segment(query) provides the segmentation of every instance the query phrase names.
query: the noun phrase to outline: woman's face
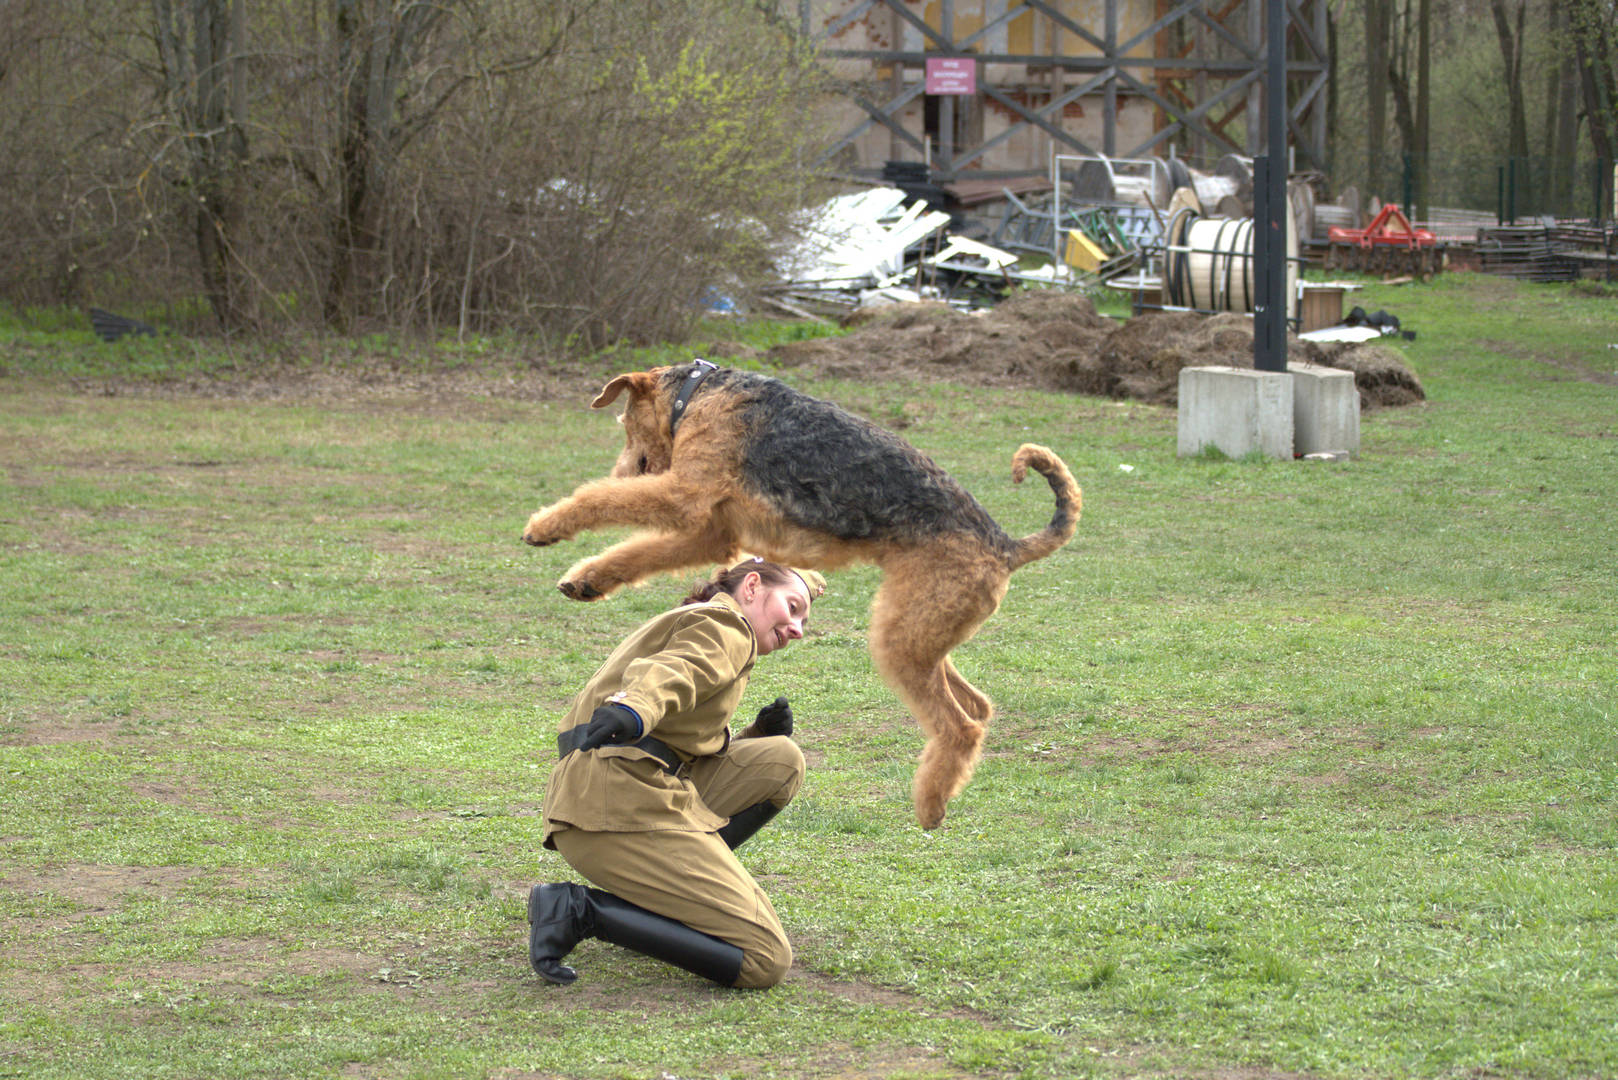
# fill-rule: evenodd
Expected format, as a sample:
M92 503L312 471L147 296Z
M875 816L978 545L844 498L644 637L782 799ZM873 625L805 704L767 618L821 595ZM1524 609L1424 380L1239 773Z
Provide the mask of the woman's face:
M753 629L758 645L758 655L763 656L803 636L803 626L808 614L811 599L805 585L796 573L789 575L788 582L780 585L767 585L757 573L749 573L734 596Z

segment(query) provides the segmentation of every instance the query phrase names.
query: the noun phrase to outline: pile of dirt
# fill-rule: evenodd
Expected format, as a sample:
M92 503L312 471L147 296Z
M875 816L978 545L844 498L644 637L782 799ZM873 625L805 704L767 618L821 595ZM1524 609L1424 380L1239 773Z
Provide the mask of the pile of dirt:
M1252 367L1252 321L1243 315L1158 312L1121 322L1100 315L1082 294L1036 289L1012 297L993 308L968 314L941 303L901 304L855 312L844 335L777 345L766 354L775 363L814 374L863 381L945 381L971 386L1038 389L1176 405L1179 369L1188 366ZM461 412L474 401L590 401L612 371L598 363L553 361L519 366L495 363L483 368L401 363L395 359L355 357L340 363L245 362L230 368L157 379L121 376L69 380L83 393L175 398L200 396L261 401L312 401L358 407L394 407L406 400L423 409ZM1420 382L1397 351L1376 343L1322 345L1289 338L1289 359L1353 371L1363 410L1416 403L1425 398ZM743 343L720 341L692 351L722 362L727 357L757 357L758 351ZM0 379L8 374L0 360Z
M1087 297L1073 293L1030 290L987 310L967 314L940 303L903 304L864 310L851 317L848 335L777 345L766 354L774 362L827 376L870 381L893 379L942 379L969 385L1044 389L1176 405L1179 369L1189 366L1252 367L1253 334L1251 318L1236 314L1202 315L1185 312L1151 312L1122 323L1098 314ZM1352 370L1364 410L1423 401L1421 382L1396 351L1378 344L1317 344L1289 336L1288 360Z

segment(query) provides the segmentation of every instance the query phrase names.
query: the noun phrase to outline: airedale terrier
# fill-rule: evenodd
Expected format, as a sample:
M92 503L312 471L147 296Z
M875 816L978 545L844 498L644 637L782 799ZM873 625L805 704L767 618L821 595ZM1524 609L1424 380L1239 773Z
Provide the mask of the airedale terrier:
M885 574L872 604L869 645L878 670L918 720L928 738L912 784L916 817L929 830L942 822L947 804L967 783L978 758L992 702L960 675L948 656L998 608L1012 570L1053 553L1072 537L1081 509L1081 493L1066 465L1043 445L1023 444L1012 457L1012 480L1019 483L1031 467L1046 478L1055 495L1055 514L1044 529L1018 540L1008 536L977 501L930 459L891 432L775 379L700 362L619 375L605 386L591 407L605 408L626 391L630 398L621 418L627 442L609 477L582 484L572 495L533 514L522 537L529 545L550 545L589 529L633 525L647 530L571 567L558 587L574 600L594 600L648 576L734 560L743 550L788 565L827 570L862 561L878 565Z

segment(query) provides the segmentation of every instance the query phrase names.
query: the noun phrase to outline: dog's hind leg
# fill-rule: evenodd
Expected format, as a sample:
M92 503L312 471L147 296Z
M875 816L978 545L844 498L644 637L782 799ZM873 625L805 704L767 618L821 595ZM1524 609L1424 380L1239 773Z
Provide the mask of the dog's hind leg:
M621 588L660 573L670 573L716 563L727 563L739 556L735 540L714 527L696 533L640 533L574 565L558 583L558 589L570 599L588 601L601 598Z
M1005 586L1004 574L973 573L973 567L937 563L930 558L884 561L886 576L871 609L870 648L879 671L916 718L928 737L913 782L914 809L919 823L930 830L942 822L948 802L967 784L980 753L986 723L993 710L987 698L960 677L947 657L951 650L970 636L997 606Z
M943 662L947 684L953 697L966 713L976 721L985 725L992 719L994 712L991 700L966 680L955 667L951 659L947 657Z
M944 819L949 801L962 790L970 779L980 755L984 731L984 726L963 716L949 719L930 734L919 759L912 786L914 812L919 823L926 829L936 828Z

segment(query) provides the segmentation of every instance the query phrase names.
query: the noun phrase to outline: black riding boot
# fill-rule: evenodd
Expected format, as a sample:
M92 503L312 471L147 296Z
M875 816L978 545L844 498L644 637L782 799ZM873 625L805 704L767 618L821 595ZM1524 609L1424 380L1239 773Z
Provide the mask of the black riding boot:
M574 981L577 976L574 969L560 962L580 940L591 936L589 896L581 885L569 883L535 885L531 890L528 902L528 918L530 925L530 961L533 968L541 977L553 983L565 985Z
M718 830L718 834L731 850L739 848L742 844L778 814L780 808L766 800L755 804L740 811L731 817L727 824Z
M740 972L744 954L740 948L602 891L573 884L534 886L529 899L531 965L542 978L562 985L574 981L577 972L559 962L579 941L592 936L673 965L725 986L733 986Z
M741 948L692 928L676 920L656 914L604 891L591 888L586 890L592 909L595 937L678 967L725 986L735 985L745 956Z

